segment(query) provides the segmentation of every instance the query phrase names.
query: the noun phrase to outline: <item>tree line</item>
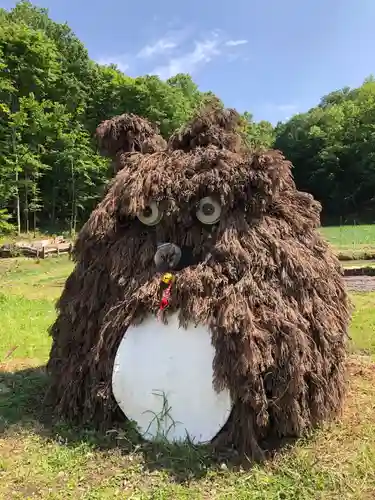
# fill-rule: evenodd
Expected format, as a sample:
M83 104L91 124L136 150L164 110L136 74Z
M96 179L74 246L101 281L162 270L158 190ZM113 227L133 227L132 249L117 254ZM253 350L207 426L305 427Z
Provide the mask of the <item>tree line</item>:
M216 97L210 92L201 92L188 74L179 74L165 81L150 75L132 78L121 72L115 65L103 66L90 59L86 48L66 24L59 24L50 19L47 10L35 7L29 1L21 1L11 10L0 10L0 233L8 230L29 231L37 228L75 231L86 218L101 196L103 188L113 174L109 160L99 155L94 138L94 131L102 120L126 112L136 113L157 123L164 137L187 121L203 103ZM278 147L295 165L294 173L298 187L311 192L323 203L325 218L371 218L374 212L375 170L372 165L375 145L372 135L375 125L375 82L370 78L358 89L344 89L325 96L317 107L275 127L266 121L255 122L249 112L243 114L247 141L254 148Z
M282 150L294 164L294 177L299 188L311 192L324 206L324 221L336 223L342 221L374 222L375 214L375 79L371 76L366 79L361 87L353 89L347 87L324 96L318 105L307 112L295 116L286 123L277 125L275 132L275 147Z

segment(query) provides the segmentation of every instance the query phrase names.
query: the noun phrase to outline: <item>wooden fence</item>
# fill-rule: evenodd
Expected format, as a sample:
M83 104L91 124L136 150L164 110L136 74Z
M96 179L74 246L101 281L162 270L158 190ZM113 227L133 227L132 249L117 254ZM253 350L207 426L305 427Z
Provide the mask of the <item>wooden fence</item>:
M19 242L7 244L0 247L0 258L7 258L24 256L25 257L44 259L49 256L58 256L62 254L71 254L72 246L72 242L57 240L44 240L32 243L28 242Z

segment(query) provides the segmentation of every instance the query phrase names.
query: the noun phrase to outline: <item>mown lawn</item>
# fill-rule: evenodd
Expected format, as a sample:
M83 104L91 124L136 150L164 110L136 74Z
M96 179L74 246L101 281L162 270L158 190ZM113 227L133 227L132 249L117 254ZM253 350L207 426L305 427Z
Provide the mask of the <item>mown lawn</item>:
M370 225L354 225L328 226L320 228L320 232L331 245L335 252L345 258L356 260L366 259L370 258L375 259L375 224ZM51 236L42 232L37 232L35 236L31 233L18 236L13 235L3 236L0 235L0 245L13 241L27 241L32 242L36 240L52 238ZM66 238L70 238L68 234L65 234Z
M342 256L353 259L358 259L367 258L369 255L375 257L375 224L370 225L350 225L342 226L322 227L320 230L323 235L333 248L336 253Z
M223 459L215 464L206 451L192 447L134 446L123 432L114 432L107 435L99 435L89 430L76 430L61 424L52 425L41 403L46 380L42 367L47 360L50 343L47 330L54 318L54 302L72 265L66 258L41 261L0 261L0 391L0 499L86 500L103 499L153 499L157 500L204 499L263 500L274 499L306 500L319 499L354 499L363 500L375 498L375 363L375 294L355 294L353 298L356 308L351 326L352 354L349 366L350 374L350 386L344 414L341 421L318 430L308 439L300 441L292 449L283 451L273 460L262 466L234 468Z

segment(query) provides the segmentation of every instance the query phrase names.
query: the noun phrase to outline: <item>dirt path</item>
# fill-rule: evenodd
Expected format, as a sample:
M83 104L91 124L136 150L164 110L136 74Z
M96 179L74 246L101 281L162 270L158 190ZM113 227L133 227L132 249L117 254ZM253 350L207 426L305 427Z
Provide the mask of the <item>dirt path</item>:
M375 276L367 276L364 275L360 276L348 276L344 277L348 290L353 291L362 292L366 292L375 291Z

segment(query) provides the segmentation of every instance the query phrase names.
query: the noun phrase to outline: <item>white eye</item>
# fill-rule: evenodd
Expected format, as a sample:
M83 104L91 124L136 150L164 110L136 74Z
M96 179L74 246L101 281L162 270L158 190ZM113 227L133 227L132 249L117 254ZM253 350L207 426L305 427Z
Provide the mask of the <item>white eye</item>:
M204 224L211 225L216 223L219 221L222 209L220 203L210 197L205 197L200 200L198 208L196 214L198 220Z
M161 220L163 216L163 211L161 210L156 202L151 202L150 205L146 206L142 212L137 215L138 219L144 224L148 226L154 226L158 224Z

